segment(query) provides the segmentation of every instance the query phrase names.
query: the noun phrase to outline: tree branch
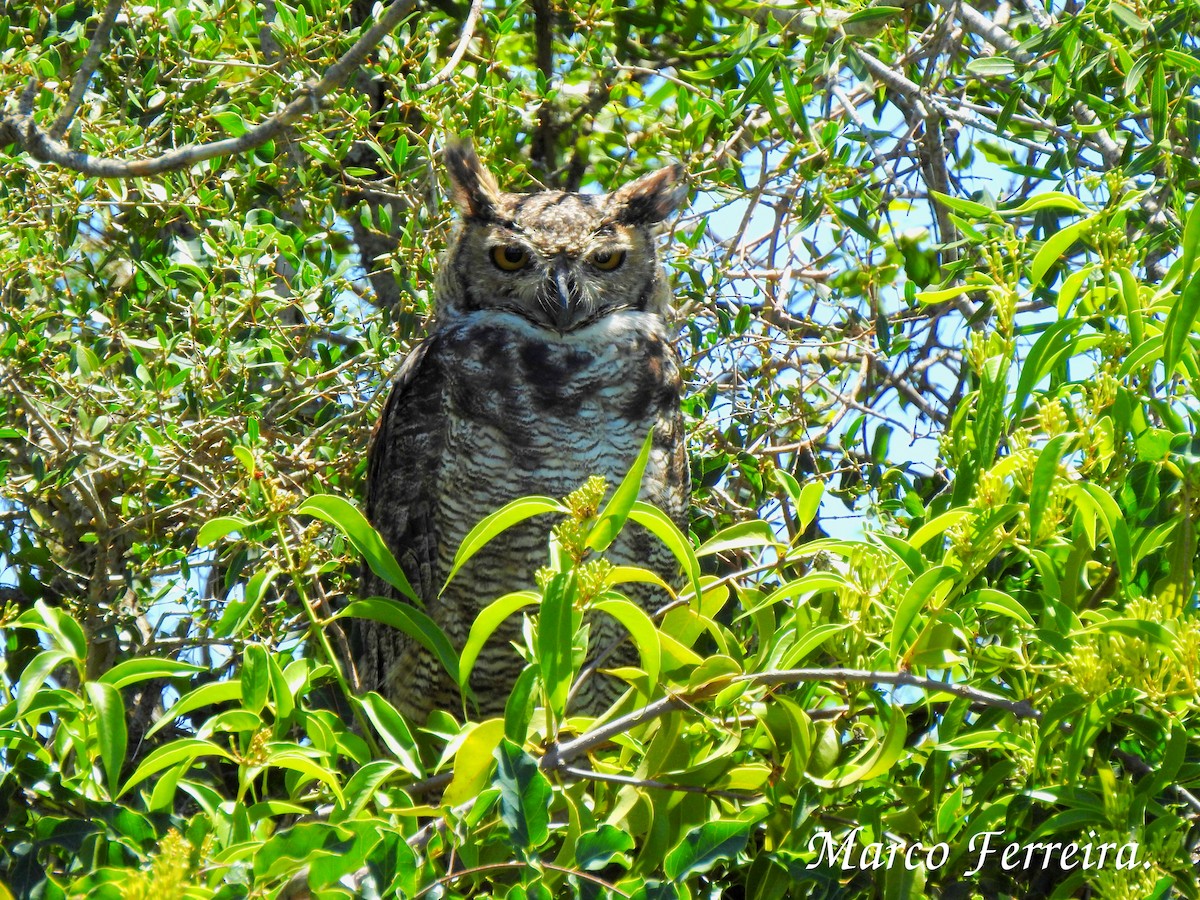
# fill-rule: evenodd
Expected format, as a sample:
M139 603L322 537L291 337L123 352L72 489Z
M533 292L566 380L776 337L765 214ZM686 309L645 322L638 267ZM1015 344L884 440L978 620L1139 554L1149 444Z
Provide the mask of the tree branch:
M81 103L87 87L99 63L100 57L108 44L112 28L122 5L124 0L109 0L90 42L86 55L77 73L64 108L50 129L49 135L56 139L61 138L68 128Z
M345 81L363 61L371 49L416 7L415 0L395 0L383 15L326 73L320 81L308 83L280 112L237 137L204 144L191 144L148 159L117 159L101 158L71 149L48 132L38 127L33 115L33 104L38 87L37 79L31 79L22 97L18 113L14 116L0 117L0 136L15 134L21 147L36 160L61 166L92 177L123 178L146 176L184 169L211 158L239 154L263 145L303 117L319 109L320 101Z
M428 81L419 84L413 89L417 92L424 92L447 81L459 64L464 56L473 36L475 28L482 11L483 0L472 0L471 6L457 45L451 57L439 72Z

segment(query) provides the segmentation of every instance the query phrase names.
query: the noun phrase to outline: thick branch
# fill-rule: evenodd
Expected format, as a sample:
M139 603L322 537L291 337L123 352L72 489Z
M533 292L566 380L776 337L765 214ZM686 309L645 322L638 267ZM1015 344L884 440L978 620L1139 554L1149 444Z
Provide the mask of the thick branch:
M77 73L64 108L52 126L49 135L58 140L65 133L80 105L88 84L98 65L101 55L108 44L112 28L122 5L124 0L109 0L90 42L86 55Z

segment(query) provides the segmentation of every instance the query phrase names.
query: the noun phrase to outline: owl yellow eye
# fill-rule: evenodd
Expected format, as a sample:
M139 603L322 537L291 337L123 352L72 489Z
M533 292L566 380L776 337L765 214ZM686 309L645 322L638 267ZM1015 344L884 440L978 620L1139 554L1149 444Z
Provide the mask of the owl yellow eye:
M620 266L624 262L626 254L624 250L600 250L591 254L590 261L593 266L601 270L609 271L614 270Z
M493 248L491 252L491 258L495 265L503 271L514 272L526 267L530 261L530 253L523 248L515 245L501 245Z

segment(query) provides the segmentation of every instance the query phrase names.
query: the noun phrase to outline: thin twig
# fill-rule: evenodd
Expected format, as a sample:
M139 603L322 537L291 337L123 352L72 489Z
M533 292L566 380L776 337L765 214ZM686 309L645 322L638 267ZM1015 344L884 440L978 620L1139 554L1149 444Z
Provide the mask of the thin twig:
M443 83L449 79L461 61L472 39L475 27L482 10L483 0L473 0L470 9L454 53L441 70L428 81L418 84L413 90L423 93Z

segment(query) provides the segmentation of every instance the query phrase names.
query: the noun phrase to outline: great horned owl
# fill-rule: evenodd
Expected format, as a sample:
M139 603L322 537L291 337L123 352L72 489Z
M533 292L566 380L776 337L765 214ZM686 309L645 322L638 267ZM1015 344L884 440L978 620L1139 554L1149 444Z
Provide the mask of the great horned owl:
M431 615L460 651L478 611L506 592L533 588L535 571L546 563L549 520L535 519L504 532L469 562L439 596L460 541L482 518L514 499L532 494L563 497L596 473L615 485L634 461L648 431L655 431L640 496L685 528L689 481L680 403L681 378L667 318L671 293L656 251L655 229L687 195L681 166L664 167L605 196L546 191L521 195L502 192L468 143L449 146L444 155L461 223L440 266L432 331L409 355L393 384L369 451L366 506L368 517L384 538ZM433 656L400 631L358 619L353 644L361 686L385 694L404 714L421 722L432 709L461 710L460 693ZM511 617L495 634L475 665L470 683L483 715L499 714L523 663L511 644L520 637L520 617ZM612 561L649 567L668 578L677 570L671 555L640 527L629 525L607 553ZM613 680L601 678L576 698L575 707L594 710L615 693ZM624 634L616 621L600 614L592 624L591 647L613 644ZM397 594L369 572L362 586L363 596ZM632 593L644 607L654 602L650 592Z

